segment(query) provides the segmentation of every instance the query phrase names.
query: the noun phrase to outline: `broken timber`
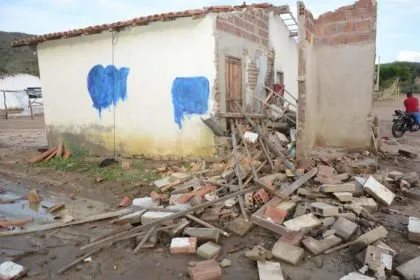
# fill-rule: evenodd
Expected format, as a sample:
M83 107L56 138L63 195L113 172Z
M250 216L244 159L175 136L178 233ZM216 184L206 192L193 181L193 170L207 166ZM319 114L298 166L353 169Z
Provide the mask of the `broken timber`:
M318 173L318 168L313 168L312 170L306 173L297 179L296 181L289 185L285 187L280 189L279 193L280 197L285 198L286 198L307 182L312 178Z
M237 148L236 135L235 126L233 120L230 120L231 132L232 136L231 138L233 149L233 154L235 161L235 165L234 170L236 174L237 177L240 190L243 190L243 183L240 168L239 158L237 152ZM244 198L241 194L238 199L241 211L243 217L246 222L249 220L244 204Z
M161 223L179 218L196 211L213 205L244 194L250 192L254 192L261 187L254 186L249 188L233 193L209 202L203 203L182 211L180 211L157 220L152 221L149 223L135 227L128 231L121 234L98 241L94 244L89 244L84 246L79 249L81 250L85 250L100 244L107 242L115 242L127 239L132 237L136 237L140 232L148 229L156 225L160 225Z

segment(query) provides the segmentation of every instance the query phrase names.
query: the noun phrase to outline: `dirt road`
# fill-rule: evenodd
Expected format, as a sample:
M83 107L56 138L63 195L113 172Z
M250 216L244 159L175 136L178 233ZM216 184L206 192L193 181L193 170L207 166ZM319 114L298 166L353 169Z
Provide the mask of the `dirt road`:
M162 236L157 249L148 249L135 256L131 251L135 244L130 241L117 244L105 249L92 257L93 261L79 264L62 275L57 275L57 270L79 256L78 248L87 243L89 239L113 228L107 221L32 234L0 238L0 251L6 247L27 252L22 256L14 257L17 262L25 266L29 272L29 279L162 279L160 280L188 279L186 271L189 261L198 261L197 256L171 256L168 251L169 239ZM47 145L42 118L32 120L0 120L0 189L19 195L25 194L32 189L37 189L42 198L65 202L70 214L77 218L114 209L119 200L125 195L141 196L150 194L150 188L144 185L140 186L129 182L113 182L95 183L95 179L84 174L41 168L30 167L23 165L26 160L37 153L36 149ZM235 236L222 240L223 252L220 259L225 257L233 261L232 267L223 269L223 279L257 280L258 275L255 263L244 257L244 250L258 244L270 249L279 237L256 226L252 231L243 238ZM420 217L419 203L406 199L395 201L391 208L405 215L390 214L385 211L379 211L376 218L390 230L386 243L398 251L398 255L394 258L394 266L420 254L420 250L417 245L408 242L405 232L408 214ZM354 257L345 250L337 253L308 258L304 263L296 267L282 263L283 272L291 279L337 279L361 267L355 266ZM375 112L381 117L380 136L391 136L390 130L393 110L401 106L401 100L388 100L375 103ZM420 171L420 159L410 160L397 156L381 160L381 169L408 171L406 170ZM385 143L384 148L390 153L396 154L399 147L407 147L420 153L420 131L406 136L392 145ZM76 200L68 199L73 192L77 192ZM234 248L244 248L234 253L227 253ZM0 262L9 258L0 253ZM4 210L0 204L0 214L5 215Z

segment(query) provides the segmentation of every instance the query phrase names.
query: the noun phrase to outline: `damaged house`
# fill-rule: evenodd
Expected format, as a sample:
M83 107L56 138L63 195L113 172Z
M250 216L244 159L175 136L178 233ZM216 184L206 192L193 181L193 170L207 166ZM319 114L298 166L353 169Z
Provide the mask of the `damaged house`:
M284 88L289 92L283 96L293 105L298 97L298 155L303 157L316 146L347 146L364 148L370 145L369 117L371 113L376 31L376 3L372 0L362 0L315 19L302 3L298 4L298 24L288 6L275 6L267 3L236 6L221 6L141 17L125 21L39 36L14 42L14 46L30 45L36 47L43 87L45 115L49 144L54 146L61 138L75 151L81 150L96 154L106 155L114 151L121 154L165 158L188 157L211 157L216 155L217 138L202 119L217 117L223 126L227 125L226 118L243 110L256 115L264 114L262 103L271 89Z

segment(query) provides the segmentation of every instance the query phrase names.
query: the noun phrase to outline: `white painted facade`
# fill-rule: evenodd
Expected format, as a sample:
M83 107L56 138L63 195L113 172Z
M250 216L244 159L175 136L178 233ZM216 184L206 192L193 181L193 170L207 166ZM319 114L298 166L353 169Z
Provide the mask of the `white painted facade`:
M217 73L217 61L223 65L225 55L243 56L246 49L254 51L258 48L258 44L246 43L228 34L221 34L215 30L216 16L211 14L201 19L182 18L168 22L153 22L146 26L133 27L119 32L114 47L114 56L112 49L112 33L107 31L93 35L48 41L38 45L38 57L43 86L45 120L50 144L56 143L59 138L63 138L71 146L78 146L98 154L111 154L114 143L114 115L112 109L102 111L101 116L94 107L87 86L87 76L92 67L98 64L129 68L127 83L127 99L117 104L115 112L116 142L117 153L133 155L142 155L154 157L212 157L215 151L214 133L200 120L214 113L214 103L215 81L219 80L221 111L225 112L224 81L224 73ZM207 78L210 84L208 112L202 115L195 115L185 118L181 130L175 122L171 91L172 84L175 78L203 76ZM285 75L285 83L290 92L297 94L297 47L280 18L270 19L270 44L276 51L275 71L283 71ZM245 96L245 100L251 101L253 97Z
M211 155L214 141L212 133L201 120L199 115L184 119L182 130L175 122L171 94L172 83L176 77L185 77L204 76L210 81L210 92L216 75L215 58L215 43L213 33L213 20L211 16L200 19L184 18L170 22L159 22L126 30L120 32L114 50L114 65L118 68L127 66L130 70L127 81L127 100L119 103L116 107L116 135L117 149L123 153L162 156L176 154L180 156L203 155ZM98 112L93 106L87 87L87 74L95 64L112 65L112 35L109 31L94 35L47 42L38 46L38 53L45 103L45 120L50 133L64 133L82 134L85 140L104 147L109 151L113 149L113 112L104 110L100 119ZM210 97L209 110L212 106Z
M274 74L276 80L276 72L282 72L284 76L284 83L286 90L292 94L296 100L298 97L298 52L296 39L289 36L289 31L281 17L271 14L269 20L269 36L271 44L275 51ZM285 93L286 99L293 104L296 104L294 99L289 96Z
M0 77L0 110L5 110L4 101L4 96L2 91L6 91L6 104L9 110L12 109L17 109L22 111L19 113L13 113L8 115L23 117L30 116L30 111L28 97L24 91L26 89L29 87L41 87L41 82L39 77L27 74L18 74L14 75L11 75ZM43 110L42 106L33 106L34 114L42 114ZM38 99L38 103L43 103L42 99Z

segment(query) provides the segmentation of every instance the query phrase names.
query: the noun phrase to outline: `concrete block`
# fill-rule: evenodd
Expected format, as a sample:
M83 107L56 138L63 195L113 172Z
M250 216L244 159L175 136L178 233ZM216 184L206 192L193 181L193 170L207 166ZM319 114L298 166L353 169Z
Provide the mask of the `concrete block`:
M323 226L328 228L329 227L333 225L335 223L336 219L333 217L327 217L323 219L322 220L322 224Z
M274 246L272 250L272 255L276 258L282 261L295 265L300 262L303 258L304 254L304 249L301 248L281 241L277 241Z
M351 202L353 199L353 194L349 192L336 192L332 194L341 202Z
M234 220L228 223L227 228L230 231L240 236L243 236L251 230L254 225L252 221L249 220L247 223L243 218L244 217L239 217Z
M420 201L420 188L412 188L410 189L405 193L407 197L408 197L414 200Z
M170 177L166 177L161 179L160 179L156 181L153 182L155 183L153 183L155 191L159 192L161 188L163 188L167 186L171 183Z
M362 196L364 193L364 189L363 187L367 179L362 177L354 176L355 181L351 183L354 183L355 185L355 192L353 194L354 197Z
M420 244L420 219L415 217L409 217L408 230L408 238L410 241L419 242Z
M264 217L276 223L281 224L282 224L288 213L287 211L280 208L269 206L268 206L265 211L264 213Z
M279 240L286 243L296 246L299 246L304 236L304 234L300 232L294 232L286 236L282 236Z
M366 265L372 270L380 273L380 270L387 269L387 270L392 271L392 256L388 254L389 253L385 250L378 247L373 246L369 245L366 251L364 263Z
M377 241L372 244L372 245L387 251L391 256L395 256L397 253L397 251L382 241L380 240Z
M400 179L403 175L403 173L398 171L392 171L388 173L388 176L394 180L396 180Z
M143 225L162 218L165 217L169 216L173 214L172 212L157 212L149 211L147 212L141 216L141 222ZM173 224L173 221L168 221L166 222L162 223L168 225L170 224Z
M358 197L360 198L355 198L353 199L353 203L361 206L367 210L372 213L377 211L378 206L375 200L371 198L363 197Z
M3 280L11 280L18 279L24 276L26 272L26 269L22 266L11 261L5 261L7 262L3 262L0 266L0 279Z
M376 278L367 276L359 273L357 272L352 272L347 275L339 279L342 280L376 280Z
M334 224L332 227L332 229L336 230L336 234L341 237L345 240L348 240L355 232L357 228L357 224L350 221L344 218L342 218L340 217Z
M221 253L222 249L222 247L218 245L213 242L210 241L200 246L196 251L197 255L205 259L212 259L216 257Z
M155 207L159 204L154 203L151 197L144 197L142 198L137 198L133 200L132 205L135 206L148 208Z
M222 274L222 270L219 264L214 260L205 260L207 261L197 262L193 264L193 267L189 268L189 273L191 277L192 280L221 280Z
M175 172L170 175L169 179L171 182L180 181L182 183L186 182L192 179L192 175L185 173L179 172Z
M334 184L336 185L329 184L325 184L320 186L320 191L324 193L346 192L350 192L351 193L355 192L355 184L351 183L347 183L343 184Z
M196 252L197 244L197 238L195 237L182 237L178 238L173 238L170 245L170 253L173 254L193 254Z
M354 213L350 212L343 212L345 213L341 213L335 217L340 218L344 218L353 222L354 222L357 220L357 216Z
M324 232L323 233L323 238L325 238L329 236L334 235L336 234L336 230L332 229L331 229L329 230L328 230Z
M323 252L328 249L333 247L341 243L342 239L334 235L331 235L322 240L318 240L310 236L301 241L303 242L302 243L306 249L312 253L313 255L317 255Z
M315 202L310 205L311 212L317 215L325 217L338 215L339 213L339 211L337 207L325 203L319 202Z
M408 172L410 173L406 173L400 178L403 180L407 181L410 185L414 186L418 184L419 178L417 172Z
M296 202L295 202L291 200L287 201L284 201L280 203L276 206L277 208L285 210L289 214L293 212L296 207Z
M389 206L391 205L395 197L395 194L388 189L374 178L371 175L366 182L364 186L364 190L372 196L379 202Z
M293 231L299 231L304 228L313 228L317 227L321 225L321 221L317 218L311 213L309 213L287 221L283 223L285 227Z
M204 241L213 241L217 243L219 242L220 234L220 233L217 229L209 228L198 228L188 227L184 229L184 235L185 235L193 237L197 237L199 242Z
M307 210L307 206L306 203L298 203L293 218L296 218L305 214Z
M228 259L224 258L219 264L222 268L229 267L232 265L232 261Z
M405 280L420 279L420 256L419 256L403 264L396 268L397 272L403 276Z
M257 261L258 270L259 278L261 280L284 280L284 278L280 264L280 263L276 262L264 261Z

